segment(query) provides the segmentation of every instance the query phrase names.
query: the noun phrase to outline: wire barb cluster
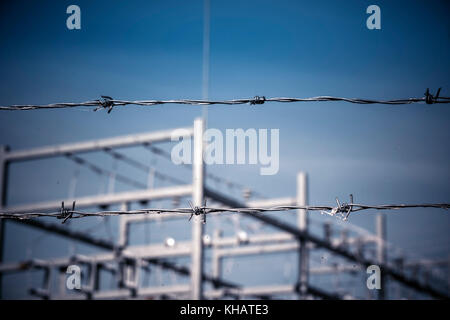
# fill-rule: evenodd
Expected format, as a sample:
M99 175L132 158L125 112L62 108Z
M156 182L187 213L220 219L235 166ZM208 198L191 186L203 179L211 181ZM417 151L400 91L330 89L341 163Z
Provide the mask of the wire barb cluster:
M203 215L203 219L202 221L204 225L206 222L206 200L205 198L203 207L195 206L194 207L190 201L189 200L189 204L192 211L190 216L189 221L191 220L193 216Z
M101 100L97 100L99 104L99 106L93 110L96 111L101 108L108 109L107 113L109 114L112 110L114 106L114 102L112 97L108 96L101 96L102 99Z
M170 213L181 214L190 214L189 222L193 216L203 215L203 223L206 223L206 214L227 212L234 213L238 213L255 214L267 212L298 210L317 211L345 220L349 217L350 213L373 209L374 210L395 210L409 208L431 208L450 209L450 203L414 204L367 205L354 203L352 194L350 197L350 203L342 203L336 198L337 206L288 206L231 208L225 207L207 207L205 201L203 206L194 206L189 202L190 208L176 208L172 209L156 208L122 211L107 211L91 212L75 211L75 200L71 210L64 208L64 201L60 211L52 213L46 213L32 212L28 213L4 211L0 213L0 219L17 219L21 220L42 217L55 217L59 219L64 219L63 224L69 219L81 218L92 216L111 216L131 214L141 214L145 215L152 214Z
M62 201L61 209L60 211L60 215L56 217L58 218L56 219L63 219L62 223L64 224L68 219L72 218L73 214L75 210L75 201L73 201L72 206L72 210L66 209L64 207L64 201Z
M324 213L328 214L332 216L338 215L340 217L345 221L347 220L350 214L353 210L353 205L350 205L354 202L353 195L354 194L350 194L350 204L346 203L341 204L338 198L336 198L337 207L335 207L329 212L323 210L321 211L322 215Z
M267 98L264 96L257 96L253 98L236 99L228 100L203 100L191 99L169 100L116 100L109 96L101 96L101 99L77 103L59 103L44 105L22 105L0 106L0 110L22 110L45 109L70 108L77 107L95 107L94 111L101 109L106 109L109 114L114 107L131 105L142 106L151 106L167 104L198 105L240 105L244 104L255 105L260 105L266 102L279 102L283 103L302 102L339 101L358 104L375 104L398 105L410 104L424 102L427 104L446 103L450 103L450 97L439 97L441 89L440 87L434 97L427 88L423 98L412 98L388 100L381 100L324 96L319 96L307 98L295 98L281 97Z

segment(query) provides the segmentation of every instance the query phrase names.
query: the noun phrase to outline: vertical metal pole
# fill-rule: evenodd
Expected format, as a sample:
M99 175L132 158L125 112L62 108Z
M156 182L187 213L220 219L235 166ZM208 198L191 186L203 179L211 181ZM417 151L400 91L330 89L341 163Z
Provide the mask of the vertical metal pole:
M120 256L122 255L121 251L128 245L128 215L119 215L119 234L118 241ZM127 283L130 276L130 267L126 265L126 264L119 260L119 287L124 287ZM130 207L129 203L125 202L121 206L121 211L128 211Z
M403 273L404 271L404 264L403 257L399 257L401 258L396 259L396 266L399 272ZM401 284L397 282L397 296L396 298L397 300L402 299L403 295L403 289Z
M213 244L212 265L212 269L213 277L218 279L222 277L222 269L221 267L222 263L222 259L220 255L218 254L219 246L217 245L217 241L219 241L222 235L222 234L221 230L217 229L214 232Z
M95 275L94 291L99 291L100 289L100 284L101 284L100 280L101 276L102 264L97 264L95 270L96 274Z
M123 248L127 246L128 242L128 216L126 215L120 215L119 218L119 233L118 244L120 248ZM124 211L129 211L130 205L129 207L129 203L125 202L121 204L121 210Z
M447 291L449 296L450 294L450 255L448 256L447 269Z
M8 172L8 163L5 159L5 155L9 148L5 146L0 146L0 209L6 205L7 197ZM3 261L4 247L5 235L5 226L6 220L0 218L0 263L4 262ZM0 300L2 297L2 274L0 274Z
M147 183L147 188L149 189L153 189L155 185L155 168L152 166L149 171Z
M386 237L386 216L382 213L378 213L376 217L376 223L377 245L377 260L381 267L383 265L386 263L386 247L385 243L387 238ZM381 278L381 288L378 293L378 299L382 300L387 299L387 291L385 287L386 283L386 277L382 271Z
M59 285L59 295L60 299L65 299L66 294L66 276L67 276L65 267L60 267L58 271L59 271L59 275L58 279Z
M303 240L300 240L299 257L299 273L298 277L299 291L299 296L301 299L305 299L307 295L308 291L309 263L309 255L307 247L307 242ZM297 178L297 206L306 206L308 201L307 179L307 175L303 172L299 172ZM298 227L301 231L308 232L308 223L307 210L299 209L297 213L297 223Z
M348 233L349 233L347 229L343 229L341 232L340 239L340 247L344 249L347 249L348 247L348 239L349 237Z
M49 266L48 267L44 269L44 273L43 288L44 292L48 298L46 299L50 299L51 292L52 286L52 268L53 267Z
M450 295L450 256L449 254L448 259L447 269L448 285L448 295Z
M192 245L191 268L191 291L192 299L197 300L202 299L203 288L202 284L203 264L203 217L199 216L195 216L192 220ZM193 138L194 142L193 169L193 192L192 196L193 206L203 206L204 181L203 152L203 138L204 124L203 119L199 118L194 121L194 133Z
M97 276L99 275L97 271L98 270L98 266L97 262L94 261L89 264L89 276L87 289L89 292L89 294L93 294L96 290L96 285L98 282Z

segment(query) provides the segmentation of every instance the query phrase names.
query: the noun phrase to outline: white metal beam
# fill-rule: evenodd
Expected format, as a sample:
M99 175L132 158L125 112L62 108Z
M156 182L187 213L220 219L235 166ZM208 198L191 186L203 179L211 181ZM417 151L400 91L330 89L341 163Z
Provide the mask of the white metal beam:
M64 155L72 153L80 153L96 151L108 148L112 148L127 147L147 143L154 143L158 142L171 141L172 136L175 132L183 134L181 135L174 135L174 137L191 137L193 133L193 128L178 128L175 129L138 134L135 134L95 140L51 146L40 147L31 149L7 152L5 155L5 160L10 162L15 161L27 160Z
M85 207L92 207L122 203L127 202L134 202L168 198L175 197L188 196L192 194L192 185L181 185L179 186L175 186L152 189L133 191L123 192L112 194L106 194L102 195L81 197L74 199L67 199L63 200L66 203L70 203L74 200L76 200L76 208ZM60 205L62 200L55 200L53 201L49 201L6 207L1 211L10 212L34 212L52 210L60 210Z

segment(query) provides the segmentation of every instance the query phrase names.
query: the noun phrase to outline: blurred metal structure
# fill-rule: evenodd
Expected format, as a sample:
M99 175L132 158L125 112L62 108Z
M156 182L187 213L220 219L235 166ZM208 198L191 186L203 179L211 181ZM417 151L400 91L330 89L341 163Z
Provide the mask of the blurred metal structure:
M353 298L350 294L320 289L312 284L311 277L320 275L357 274L366 276L366 267L374 264L380 266L383 282L378 298L387 299L386 277L405 287L434 298L449 298L448 293L431 285L434 275L428 272L424 280L409 271L448 265L448 261L406 261L400 258L391 263L388 258L388 246L386 240L386 219L384 215L377 216L377 234L349 235L346 229L336 238L331 223L323 223L323 236L317 236L311 230L307 211L297 210L297 224L290 224L267 214L241 213L254 220L278 230L277 232L249 234L243 233L236 237L224 237L215 229L213 238L205 238L203 217L196 215L189 225L191 229L191 240L178 242L173 241L143 245L130 245L129 232L131 223L155 221L166 221L180 217L173 214L146 216L123 215L119 217L118 243L101 240L58 224L35 220L12 221L90 245L106 251L92 255L77 255L48 260L32 260L0 264L0 275L29 270L44 270L42 287L29 289L32 295L45 299L187 298L195 299L242 298L272 298L287 296L302 299L318 298L325 299L340 299ZM0 206L19 212L57 210L62 200L69 204L76 199L77 208L115 205L120 204L125 211L134 203L162 199L192 197L193 206L202 206L205 198L231 207L241 207L306 205L308 201L307 175L301 172L297 175L297 189L295 197L288 197L257 200L249 198L250 191L244 191L244 200L238 200L206 186L203 158L203 134L205 127L203 119L196 119L192 128L186 128L112 138L11 152L4 148L0 148ZM8 165L13 162L107 150L118 148L168 142L181 137L192 140L194 148L192 171L192 183L188 184L83 197L75 199L63 199L8 207L6 200ZM298 255L296 283L281 285L246 286L226 280L222 270L223 258L268 254L292 251ZM141 279L144 275L155 269L169 270L191 281L171 285L143 287ZM66 269L71 264L83 265L84 282L81 289L69 292L66 288ZM342 259L345 263L315 266L312 261L313 253L322 250L327 254ZM100 275L103 271L114 275L117 283L116 289L102 290ZM174 263L169 259L183 257L191 259L189 267ZM205 272L206 250L211 253L211 272ZM4 220L0 220L1 253L4 244ZM59 283L56 290L51 286L56 271ZM370 248L375 249L375 254L370 253ZM365 287L365 280L360 285Z

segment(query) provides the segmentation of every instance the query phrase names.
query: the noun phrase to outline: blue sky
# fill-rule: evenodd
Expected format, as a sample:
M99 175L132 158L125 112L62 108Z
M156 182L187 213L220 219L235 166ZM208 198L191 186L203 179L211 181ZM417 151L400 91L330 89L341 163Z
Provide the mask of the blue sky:
M447 18L449 9L447 1L231 1L211 2L210 99L250 98L256 95L306 97L318 95L387 99L422 96L428 86L432 92L443 86L442 95L449 96L450 84L450 23ZM157 99L200 98L202 85L202 45L203 1L104 1L13 1L0 3L0 105L29 103L39 104L92 100L106 94L118 99ZM275 197L295 194L295 176L300 169L310 174L310 204L332 204L336 196L346 199L351 192L359 203L381 203L448 202L450 193L449 110L447 105L369 106L322 102L318 103L286 104L269 103L259 106L217 106L209 108L209 126L223 130L227 128L280 128L280 172L274 176L259 176L259 166L213 166L210 171L255 187L258 191ZM0 143L16 149L187 126L201 114L201 107L167 106L117 108L110 114L81 110L64 110L1 112L0 117ZM388 216L388 236L390 241L424 256L448 257L450 216L445 211L416 209L393 213ZM10 193L11 200L19 202L39 198L54 199L60 188L59 181L67 181L74 170L64 165L53 167L45 163L42 170L32 167L17 172ZM67 30L66 25L66 7L75 3L81 7L81 30ZM366 8L375 3L381 8L381 30L368 30ZM352 222L373 230L374 213L353 216ZM13 260L18 254L8 249L5 257ZM9 233L10 241L17 239L17 234Z

